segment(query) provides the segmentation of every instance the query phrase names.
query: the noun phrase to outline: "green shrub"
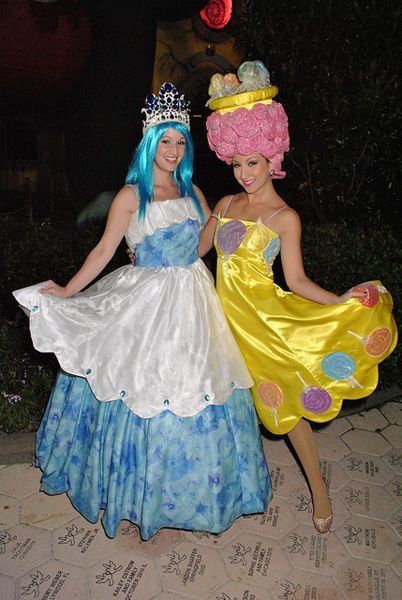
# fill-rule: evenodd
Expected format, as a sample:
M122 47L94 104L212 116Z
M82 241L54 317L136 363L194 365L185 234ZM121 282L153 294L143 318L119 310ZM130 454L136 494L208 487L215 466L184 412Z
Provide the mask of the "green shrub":
M55 368L55 360L50 355L41 355L33 350L26 322L21 325L19 318L12 322L1 318L0 323L0 431L7 432L36 430L46 405L54 378Z
M279 97L289 115L291 150L283 166L287 172L285 197L295 202L299 210L311 220L320 222L344 220L357 226L369 218L371 222L384 222L394 227L400 219L400 185L399 132L401 124L400 81L400 49L399 28L401 20L401 3L394 0L385 3L378 0L333 2L314 0L301 4L292 0L271 1L245 0L237 25L236 38L238 49L245 60L262 60L271 72L272 82L279 86Z

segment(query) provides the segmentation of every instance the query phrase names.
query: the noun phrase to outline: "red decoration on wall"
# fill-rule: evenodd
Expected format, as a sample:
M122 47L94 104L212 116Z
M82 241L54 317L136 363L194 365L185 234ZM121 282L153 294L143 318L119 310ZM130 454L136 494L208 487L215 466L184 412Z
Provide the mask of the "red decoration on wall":
M232 0L210 0L205 8L200 13L201 18L208 27L219 30L225 27L229 21L232 15Z

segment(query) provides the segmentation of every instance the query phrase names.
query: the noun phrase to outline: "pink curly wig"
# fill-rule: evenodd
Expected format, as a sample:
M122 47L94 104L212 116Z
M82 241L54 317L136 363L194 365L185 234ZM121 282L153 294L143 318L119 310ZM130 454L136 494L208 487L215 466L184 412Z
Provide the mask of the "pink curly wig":
M259 153L270 161L273 167L273 173L272 178L282 178L287 174L280 168L285 152L289 150L288 120L284 108L280 103L274 101L270 104L256 103L251 110L241 107L231 112L226 112L222 114L215 112L208 117L206 125L208 142L210 147L216 154L218 158L230 164L235 153L247 156L255 152Z

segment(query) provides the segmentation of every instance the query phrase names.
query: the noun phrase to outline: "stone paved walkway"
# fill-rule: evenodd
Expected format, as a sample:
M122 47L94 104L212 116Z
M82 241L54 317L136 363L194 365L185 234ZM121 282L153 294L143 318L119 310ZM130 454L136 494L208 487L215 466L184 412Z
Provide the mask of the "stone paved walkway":
M332 532L324 535L317 534L311 523L311 504L305 482L293 457L283 439L263 439L273 482L274 498L265 514L240 519L222 535L199 536L188 532L164 530L147 542L142 542L134 525L124 521L115 540L107 539L100 524L91 525L74 510L65 495L51 497L38 492L40 472L29 463L0 465L0 600L113 600L335 600L399 600L402 595L402 403L395 401L378 408L338 419L316 432L323 472L329 481L335 516Z

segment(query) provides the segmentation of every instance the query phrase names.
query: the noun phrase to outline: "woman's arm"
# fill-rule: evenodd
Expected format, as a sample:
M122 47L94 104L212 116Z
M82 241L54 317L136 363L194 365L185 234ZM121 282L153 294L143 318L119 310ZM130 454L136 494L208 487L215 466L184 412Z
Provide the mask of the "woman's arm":
M221 198L215 206L213 213L209 210L209 219L203 229L200 236L199 249L199 256L202 257L206 255L213 246L214 237L217 223L217 216L222 213L227 204L228 200L231 196L226 196Z
M118 245L126 232L131 214L138 208L139 203L135 193L131 187L123 187L118 193L114 199L110 208L106 225L105 230L99 242L88 255L80 269L70 280L65 287L57 285L54 281L50 280L46 283L45 287L40 290L41 293L61 297L67 298L74 295L88 285L105 267L113 256Z
M309 300L322 304L333 304L345 302L352 297L359 297L364 294L356 292L350 290L339 296L322 288L316 284L306 276L304 269L301 247L301 234L302 230L299 217L293 209L287 209L278 216L278 231L281 241L281 260L286 283L291 291Z

